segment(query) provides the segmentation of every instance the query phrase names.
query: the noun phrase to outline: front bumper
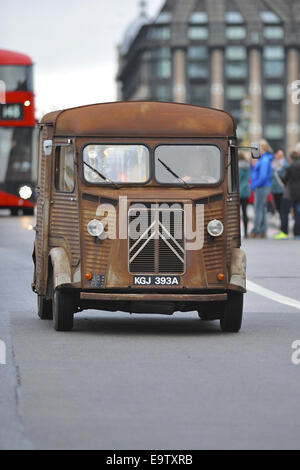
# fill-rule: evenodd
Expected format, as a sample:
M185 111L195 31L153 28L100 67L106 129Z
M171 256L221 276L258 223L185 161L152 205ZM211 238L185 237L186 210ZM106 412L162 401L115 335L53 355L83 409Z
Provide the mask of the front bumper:
M198 303L199 302L221 302L226 301L228 297L227 293L209 294L183 294L157 293L107 293L85 292L80 292L80 300L119 301L138 301L161 302L161 301L182 302Z

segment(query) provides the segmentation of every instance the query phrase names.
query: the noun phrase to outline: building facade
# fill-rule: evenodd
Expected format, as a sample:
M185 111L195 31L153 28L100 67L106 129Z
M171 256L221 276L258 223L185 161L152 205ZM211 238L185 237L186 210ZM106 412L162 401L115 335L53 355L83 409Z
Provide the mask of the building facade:
M269 141L274 149L281 147L290 152L300 139L300 106L297 102L295 88L300 77L300 0L167 0L155 20L149 20L145 11L145 1L141 2L142 9L139 17L129 26L119 50L118 98L124 100L157 100L182 102L224 109L232 113L238 124L238 136L245 141L257 141L263 136Z

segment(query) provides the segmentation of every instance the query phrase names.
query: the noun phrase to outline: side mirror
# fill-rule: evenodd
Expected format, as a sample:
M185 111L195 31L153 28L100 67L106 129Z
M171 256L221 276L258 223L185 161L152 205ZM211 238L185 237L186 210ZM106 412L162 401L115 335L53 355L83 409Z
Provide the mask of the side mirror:
M251 152L252 158L257 159L260 157L260 144L258 143L251 143Z

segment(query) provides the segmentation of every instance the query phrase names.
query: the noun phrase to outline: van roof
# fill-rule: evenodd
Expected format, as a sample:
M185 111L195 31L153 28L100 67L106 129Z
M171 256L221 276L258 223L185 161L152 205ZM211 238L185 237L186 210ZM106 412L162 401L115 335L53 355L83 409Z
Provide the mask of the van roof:
M141 102L134 101L130 102L119 102L88 105L49 113L42 119L41 124L52 124L55 128L55 136L90 136L113 137L139 137L143 138L152 137L234 137L236 132L236 125L232 116L228 113L221 110L184 104L159 102Z

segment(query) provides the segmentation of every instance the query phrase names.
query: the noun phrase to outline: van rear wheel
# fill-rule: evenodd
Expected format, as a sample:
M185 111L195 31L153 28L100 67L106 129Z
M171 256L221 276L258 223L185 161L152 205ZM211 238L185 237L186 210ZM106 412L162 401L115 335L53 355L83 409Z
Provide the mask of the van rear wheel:
M243 310L243 293L230 292L228 295L228 299L226 304L224 313L222 315L220 320L220 324L222 331L227 332L237 333L240 329L242 324Z
M52 309L52 302L51 300L47 300L45 296L41 295L38 295L37 301L38 307L38 315L41 320L52 320L53 316Z
M53 296L53 317L54 327L56 331L70 331L73 329L74 311L74 303L72 295L70 292L66 292L55 289Z

